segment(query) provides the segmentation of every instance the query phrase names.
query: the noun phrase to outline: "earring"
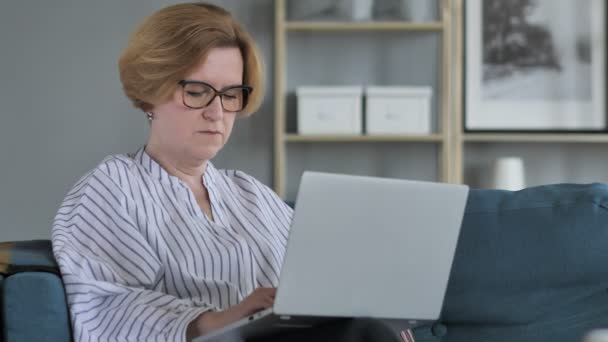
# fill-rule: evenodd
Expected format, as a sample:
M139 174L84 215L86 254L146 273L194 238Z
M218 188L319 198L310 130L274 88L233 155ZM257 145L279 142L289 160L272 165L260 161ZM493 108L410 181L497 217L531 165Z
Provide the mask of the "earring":
M152 121L153 119L153 113L151 112L145 112L145 113L147 117L148 121Z

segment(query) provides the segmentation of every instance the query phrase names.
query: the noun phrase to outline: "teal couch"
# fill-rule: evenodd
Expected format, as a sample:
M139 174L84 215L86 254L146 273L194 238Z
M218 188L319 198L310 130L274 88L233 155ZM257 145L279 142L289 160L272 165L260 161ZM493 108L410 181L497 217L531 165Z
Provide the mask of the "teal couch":
M71 331L65 293L56 263L52 255L51 244L48 240L0 243L0 330L1 334L0 341L8 342L19 341L71 341Z
M586 332L595 328L608 327L608 185L600 184L581 185L562 184L536 187L516 192L493 190L472 190L469 196L453 267L440 320L431 326L419 327L414 332L416 342L542 342L546 341L579 342ZM37 341L70 341L70 327L61 280L57 274L48 241L37 241L15 246L15 257L5 270L1 300L2 335L5 342Z
M492 190L475 190L470 193L440 321L433 326L416 329L416 342L446 341L451 342L480 341L503 342L580 341L588 330L608 326L608 185L595 183L588 185L561 184L536 187L516 192Z

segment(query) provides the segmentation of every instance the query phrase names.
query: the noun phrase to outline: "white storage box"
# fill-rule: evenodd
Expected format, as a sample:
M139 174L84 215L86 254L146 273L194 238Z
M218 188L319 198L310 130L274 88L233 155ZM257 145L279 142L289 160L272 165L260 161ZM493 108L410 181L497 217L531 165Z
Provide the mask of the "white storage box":
M296 89L297 101L297 115L298 133L303 135L308 134L362 134L362 100L363 88L359 86L348 86L340 87L328 86L318 87L299 87Z
M369 134L431 134L431 117L430 112L432 91L432 87L401 87L389 86L377 87L375 86L366 88L366 132Z

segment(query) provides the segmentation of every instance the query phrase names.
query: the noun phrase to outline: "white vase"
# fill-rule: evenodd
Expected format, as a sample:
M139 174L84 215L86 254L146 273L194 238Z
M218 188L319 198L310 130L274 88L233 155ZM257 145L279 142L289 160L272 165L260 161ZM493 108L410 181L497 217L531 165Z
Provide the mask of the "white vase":
M492 187L496 189L513 190L513 191L525 188L525 174L523 160L518 157L504 157L496 160L494 164L493 183Z
M608 342L608 329L600 329L598 330L594 330L587 334L583 340L583 342Z
M338 5L338 11L340 15L348 19L355 21L368 21L372 19L372 12L374 0L339 0Z
M325 19L324 16L327 16L327 12L331 12L334 7L333 3L326 0L309 0L303 1L287 1L288 19L291 20L312 20Z
M404 19L408 21L419 22L426 22L434 20L432 12L432 5L430 0L401 0L401 14Z

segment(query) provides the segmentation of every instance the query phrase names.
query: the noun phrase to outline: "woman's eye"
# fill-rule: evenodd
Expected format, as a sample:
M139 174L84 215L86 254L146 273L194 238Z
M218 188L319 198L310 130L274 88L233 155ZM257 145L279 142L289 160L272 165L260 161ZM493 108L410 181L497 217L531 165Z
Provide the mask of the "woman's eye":
M203 96L203 93L201 92L196 92L188 91L187 94L188 96L195 97L199 97Z

